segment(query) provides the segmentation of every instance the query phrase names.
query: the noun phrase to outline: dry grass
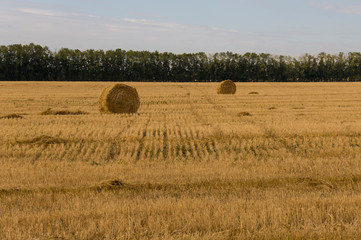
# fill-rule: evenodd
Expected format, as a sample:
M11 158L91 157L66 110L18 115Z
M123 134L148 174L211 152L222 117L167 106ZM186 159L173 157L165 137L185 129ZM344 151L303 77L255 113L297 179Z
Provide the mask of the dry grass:
M104 115L98 113L98 94L109 83L68 83L4 82L0 94L0 115L5 115L12 111L29 113L22 121L2 119L0 126L0 239L359 239L361 235L361 126L360 83L236 83L242 91L232 96L215 94L216 83L132 83L142 97L138 114ZM90 114L73 116L50 115L45 118L37 113L49 106L59 109L70 107L84 110ZM247 93L252 89L262 92L256 99ZM236 117L241 112L253 113L251 117Z

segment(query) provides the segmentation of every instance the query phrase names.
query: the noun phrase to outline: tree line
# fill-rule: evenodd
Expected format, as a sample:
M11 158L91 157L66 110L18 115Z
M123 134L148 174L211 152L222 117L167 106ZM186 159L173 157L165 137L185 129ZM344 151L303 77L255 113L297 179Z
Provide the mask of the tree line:
M245 82L282 82L315 81L361 81L361 52L355 52L334 54L320 53L316 56L305 54L297 59L289 56L279 56L263 53L258 54L249 52L242 54L227 52L208 54L203 52L195 53L174 54L169 52L127 51L120 49L104 51L91 49L83 51L64 48L57 51L52 51L45 47L31 43L27 45L16 44L5 46L0 46L0 80L13 81L148 81L146 82L157 81L163 82L167 81L190 82L196 81L205 82L212 82L227 79Z

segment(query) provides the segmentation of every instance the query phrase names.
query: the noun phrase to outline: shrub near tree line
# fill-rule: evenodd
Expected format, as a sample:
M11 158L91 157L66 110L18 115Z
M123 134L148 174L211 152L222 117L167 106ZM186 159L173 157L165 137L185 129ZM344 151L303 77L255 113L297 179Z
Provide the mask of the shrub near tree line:
M45 47L31 43L27 45L16 44L5 46L0 46L0 80L13 81L148 81L172 81L185 82L200 81L205 82L210 81L214 82L229 79L246 82L255 81L279 81L283 82L288 81L361 81L361 52L352 52L347 54L341 53L334 55L321 53L316 56L305 54L297 59L289 56L278 56L262 53L248 53L242 54L227 52L212 54L207 54L203 52L184 54L179 54L142 51L127 51L120 49L106 51L89 49L84 51L63 48L57 51L52 51Z

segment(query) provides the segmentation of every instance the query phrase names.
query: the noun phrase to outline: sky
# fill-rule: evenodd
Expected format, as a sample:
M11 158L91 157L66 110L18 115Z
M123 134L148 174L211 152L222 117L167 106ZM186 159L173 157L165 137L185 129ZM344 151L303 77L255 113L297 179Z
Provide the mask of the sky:
M321 52L333 54L341 52L361 52L361 0L355 0L126 0L0 0L0 45L21 44L33 43L48 47L52 50L67 48L84 50L89 49L115 50L119 48L126 50L183 53L201 52L212 53L229 51L243 54L247 52L268 53L277 55L300 56L306 53L315 55Z

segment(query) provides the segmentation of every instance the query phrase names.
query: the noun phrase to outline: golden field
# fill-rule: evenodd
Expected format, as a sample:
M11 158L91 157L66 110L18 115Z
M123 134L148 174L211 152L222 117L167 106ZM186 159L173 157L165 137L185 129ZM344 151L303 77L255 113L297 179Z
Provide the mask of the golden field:
M114 83L31 82L0 82L0 124L0 239L361 239L361 83L237 83L236 95L216 95L217 83L127 83L137 88L142 103L137 114L99 114L98 99L102 89ZM17 114L23 118L6 118L10 114ZM47 114L40 114L50 108Z

